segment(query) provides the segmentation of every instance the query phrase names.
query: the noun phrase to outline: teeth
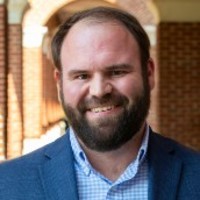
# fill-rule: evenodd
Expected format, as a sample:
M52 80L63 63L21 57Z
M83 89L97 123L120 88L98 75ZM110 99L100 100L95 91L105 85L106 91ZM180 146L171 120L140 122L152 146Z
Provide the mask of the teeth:
M95 113L104 112L108 111L114 108L114 106L108 106L106 107L99 107L91 109L91 111Z

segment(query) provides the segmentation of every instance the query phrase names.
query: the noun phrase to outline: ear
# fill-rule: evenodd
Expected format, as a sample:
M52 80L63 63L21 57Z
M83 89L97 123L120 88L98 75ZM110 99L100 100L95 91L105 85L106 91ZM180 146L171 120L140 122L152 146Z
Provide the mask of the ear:
M148 61L147 67L148 73L148 78L149 84L151 91L155 86L155 66L154 62L152 58L151 57Z
M54 72L54 78L56 82L57 89L58 97L59 102L61 102L60 93L61 95L61 86L62 82L61 84L62 78L61 79L62 74L61 71L57 69L55 69Z
M54 78L56 81L56 83L60 82L61 78L61 74L60 70L56 69L54 71Z

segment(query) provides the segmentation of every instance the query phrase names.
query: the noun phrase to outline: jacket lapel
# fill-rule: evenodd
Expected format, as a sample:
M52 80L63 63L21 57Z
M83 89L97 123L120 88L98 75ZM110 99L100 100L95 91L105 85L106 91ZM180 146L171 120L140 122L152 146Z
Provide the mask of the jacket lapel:
M46 197L46 199L51 200L62 200L67 199L74 200L78 200L78 196L77 187L74 168L73 161L73 156L69 140L69 133L62 137L62 138L55 142L53 146L51 145L47 150L45 154L46 160L45 164L39 167L39 171Z
M39 167L39 172L44 189L46 197L46 199L51 200L64 200L62 199L78 200L78 195L76 179L73 162L73 156L69 139L69 133L64 136L54 143L54 145L50 145L45 154L45 163ZM175 150L171 142L167 142L160 136L156 134L151 132L150 134L148 151L149 167L149 200L153 200L157 199L162 200L175 200L176 198L177 190L180 178L182 167L182 163L176 154Z
M149 149L148 153L149 165L149 199L152 200L158 199L161 200L175 200L176 198L177 190L181 174L182 166L182 161L176 155L175 149L174 149L172 144L171 144L170 140L166 142L162 137L154 133L150 133Z

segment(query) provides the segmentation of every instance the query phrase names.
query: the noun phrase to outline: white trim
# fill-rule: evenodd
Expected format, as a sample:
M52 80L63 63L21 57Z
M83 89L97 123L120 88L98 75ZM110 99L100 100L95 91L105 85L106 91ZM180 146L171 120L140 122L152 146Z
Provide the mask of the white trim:
M156 44L157 39L156 32L156 26L154 25L146 25L143 27L148 35L150 40L151 46L155 46Z
M40 47L42 44L43 38L45 34L48 30L46 26L41 26L37 25L39 26L29 26L24 28L23 31L23 47L29 48L33 48Z

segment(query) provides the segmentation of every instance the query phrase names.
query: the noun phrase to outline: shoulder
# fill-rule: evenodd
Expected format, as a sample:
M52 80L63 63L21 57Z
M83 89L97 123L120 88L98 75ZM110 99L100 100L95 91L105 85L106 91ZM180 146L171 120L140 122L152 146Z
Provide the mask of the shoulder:
M200 175L200 153L189 148L173 140L151 131L150 134L148 150L148 157L150 165L151 173L152 180L154 180L158 186L164 188L167 183L169 187L176 187L177 193L176 195L178 199L199 199L200 197L199 185ZM158 184L158 180L160 181Z
M65 162L66 168L63 169L64 171L68 169L69 173L71 173L72 157L71 149L67 134L58 139L54 142L43 147L31 153L21 157L11 160L5 162L0 165L0 199L8 200L9 199L34 199L41 200L46 199L44 196L44 188L43 182L45 178L48 180L55 176L56 174L60 173L61 165L62 167ZM42 171L46 169L46 172Z
M151 146L152 149L156 149L158 150L167 152L175 156L179 159L183 161L182 162L188 165L193 164L191 165L196 165L200 166L200 152L198 151L196 151L190 148L185 146L174 140L161 135L152 131L151 131L150 135L149 146Z
M67 145L67 138L65 134L64 136L49 144L26 155L13 159L3 162L0 165L0 179L2 179L4 175L5 176L9 175L9 177L15 176L20 174L25 176L28 174L30 175L31 173L34 174L34 172L38 167L39 166L46 162L49 158L55 156L53 155L58 154L64 150Z

